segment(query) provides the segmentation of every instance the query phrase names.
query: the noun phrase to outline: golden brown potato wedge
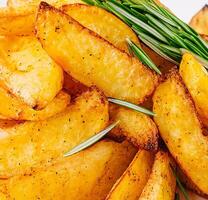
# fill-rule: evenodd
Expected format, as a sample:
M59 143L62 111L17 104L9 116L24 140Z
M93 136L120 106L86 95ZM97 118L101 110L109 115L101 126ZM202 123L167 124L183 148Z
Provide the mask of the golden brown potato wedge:
M151 174L149 179L146 185L143 190L139 200L174 200L175 194L176 180L172 170L171 165L173 165L172 161L167 153L160 151L156 154L156 155Z
M208 142L207 138L203 134L202 127L197 115L195 107L189 94L182 82L181 78L177 72L172 72L164 83L161 84L156 90L153 99L154 104L153 109L156 114L154 119L159 128L160 134L167 146L169 150L178 163L180 167L184 172L192 181L203 193L208 194Z
M38 4L42 1L40 0L7 0L7 5L10 7L28 6L35 6L40 5ZM45 0L45 2L46 2L57 7L59 7L63 5L68 4L80 3L84 4L84 2L80 0Z
M145 98L153 92L158 80L157 76L144 66L135 58L129 56L129 55L118 49L96 34L83 26L69 16L46 3L42 2L39 8L36 24L36 34L42 44L43 47L53 59L63 67L65 71L71 75L72 77L88 86L95 84L99 89L103 90L106 95L109 96L137 103L142 102Z
M208 5L206 5L194 16L193 17L190 22L190 26L194 28L197 32L201 34L205 34L208 35Z
M137 44L139 44L139 41L136 35L129 26L128 26L118 18L114 15L110 13L105 10L95 6L92 6L80 4L72 4L70 5L66 5L62 6L62 10L85 27L95 32L118 48L125 51L125 52L129 53L128 47L127 45L126 38L129 38Z
M68 105L70 102L70 96L66 93L62 91L44 108L40 110L36 110L32 108L20 100L20 99L13 95L7 90L3 88L0 88L0 119L15 120L27 120L34 121L43 120L53 116L65 110L65 109Z
M144 114L136 112L132 110L122 107L117 106L112 104L111 106L110 104L110 117L111 121L117 121L119 120L120 122L111 132L110 136L117 139L121 139L125 138L131 142L137 147L141 149L152 150L152 151L157 150L158 144L158 132L157 128L155 124L152 120L151 118Z
M124 173L120 178L115 184L108 195L106 199L107 200L138 200L139 197L142 191L148 180L152 168L152 164L154 160L154 155L144 150L140 150L136 155L134 159Z
M0 8L0 35L29 35L33 34L34 30L35 18L35 8L33 7L29 7L21 6L23 7L9 8L11 7Z
M15 96L19 97L27 104L31 107L35 107L39 109L43 108L49 103L50 103L57 94L62 88L63 76L63 72L60 66L57 65L47 54L42 48L41 45L35 37L31 36L26 36L22 37L6 37L0 38L0 50L1 54L0 63L1 67L0 68L1 77L0 78L0 84L6 86Z
M3 129L1 129L0 146L0 178L6 178L18 174L30 173L32 169L42 166L47 166L51 164L56 160L63 157L64 153L72 148L105 128L108 121L108 104L106 99L101 93L94 89L86 92L76 99L75 103L71 105L63 112L47 120L36 122L27 122Z
M208 73L201 63L197 60L196 61L195 57L190 54L185 54L182 59L180 66L180 75L182 76L183 80L191 95L195 103L195 105L203 123L207 126L208 126L208 102L207 104L208 98Z
M49 200L89 200L104 200L109 191L115 182L128 166L136 152L134 148L128 144L124 143L120 144L108 140L104 140L77 154L67 158L62 158L59 162L52 166L36 171L30 175L20 176L15 176L6 181L0 180L0 188L7 188L4 194L9 196L8 200L14 199L17 200L30 200L34 199Z

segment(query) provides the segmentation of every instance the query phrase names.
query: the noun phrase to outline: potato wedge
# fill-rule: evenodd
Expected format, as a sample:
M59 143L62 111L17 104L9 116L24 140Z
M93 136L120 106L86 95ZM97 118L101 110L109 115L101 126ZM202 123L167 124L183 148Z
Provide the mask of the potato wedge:
M9 35L7 36L14 35L30 35L34 34L35 14L35 8L33 7L27 7L24 6L20 7L12 8L8 7L0 8L0 35Z
M88 91L76 99L75 103L71 105L62 113L47 120L36 122L26 122L10 128L1 129L0 146L0 178L6 178L18 174L29 174L33 168L50 165L58 159L63 157L64 153L72 148L95 134L106 127L108 120L108 105L107 101L103 95L95 89Z
M81 24L85 27L93 31L99 35L103 38L111 43L116 47L128 53L129 53L128 47L127 45L126 38L129 38L137 44L139 45L139 41L136 35L129 26L128 26L118 18L114 15L110 13L105 10L95 6L91 6L82 4L72 4L70 5L66 5L62 6L62 11L63 11Z
M208 98L208 73L201 63L200 63L190 54L185 54L182 59L180 66L180 75L182 76L183 80L191 95L195 103L195 105L203 123L208 127L208 106L207 102Z
M155 121L158 126L161 136L165 142L169 150L183 171L192 181L203 193L208 194L208 142L207 138L203 134L202 127L197 115L196 110L193 103L191 98L183 84L181 78L177 72L172 72L164 83L161 84L156 90L153 99L154 104L153 109L156 114Z
M37 121L46 119L55 115L65 110L65 109L68 105L70 102L70 96L66 93L62 91L44 108L41 110L36 110L27 105L18 98L10 93L9 91L3 88L0 88L0 103L1 101L0 108L0 119L15 120L24 120Z
M208 35L208 5L205 5L197 14L193 16L189 24L190 24L191 27L195 29L198 33L203 34L204 34Z
M38 4L42 1L40 0L7 0L7 5L10 7L28 6L35 6L40 5ZM45 0L45 2L46 2L57 7L59 7L63 5L68 4L80 3L84 4L84 2L80 0Z
M144 66L135 58L130 57L129 55L118 49L99 36L95 33L84 27L69 16L46 3L42 2L39 8L36 24L36 34L42 44L43 47L53 59L63 67L65 71L77 80L88 86L95 84L100 89L104 91L105 95L137 103L142 102L145 98L153 92L158 80L157 76Z
M22 200L30 200L34 199L49 200L53 199L54 200L104 200L110 189L126 168L131 161L136 152L134 148L128 144L124 143L120 144L108 140L104 140L77 154L67 158L63 158L57 163L55 165L35 172L30 175L22 176L15 176L6 181L0 180L0 187L6 187L5 195L9 195L9 199Z
M153 151L157 150L158 146L158 132L157 128L155 124L152 120L151 118L144 114L136 112L132 110L122 107L117 106L112 104L111 106L110 104L110 120L113 121L117 121L119 120L120 122L111 132L110 136L114 138L119 139L125 138L135 145L137 147L141 149L151 150Z
M107 200L138 200L139 197L142 191L148 180L149 176L151 172L152 166L154 159L154 155L144 150L140 150L136 155L134 159L121 177L115 184L108 195L106 199Z
M149 179L146 185L143 190L139 200L174 200L175 194L176 181L175 177L171 168L171 165L173 165L172 161L167 153L160 151L156 154L156 155L151 174Z
M31 36L27 36L23 37L6 37L0 38L0 49L1 53L0 64L0 74L1 72L0 80L0 84L6 86L15 96L20 97L23 101L31 107L34 107L39 109L44 108L47 104L51 102L61 89L63 80L63 72L60 66L57 65L47 54L42 48L41 45L35 37Z

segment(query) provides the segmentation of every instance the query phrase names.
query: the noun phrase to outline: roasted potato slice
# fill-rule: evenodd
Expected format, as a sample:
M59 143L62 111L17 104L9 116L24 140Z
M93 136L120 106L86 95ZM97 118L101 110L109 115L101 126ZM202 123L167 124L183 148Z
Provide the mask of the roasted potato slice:
M135 154L135 150L131 145L124 143L120 144L108 140L104 140L85 150L77 154L67 158L62 158L59 162L52 166L36 171L30 175L20 176L15 176L6 181L2 180L0 182L0 188L6 187L5 195L9 195L9 199L22 200L30 200L34 199L49 200L62 200L66 199L71 200L104 200L109 191L115 182L125 170Z
M152 150L157 150L158 144L158 132L157 128L155 124L152 120L151 118L144 114L136 112L132 110L114 105L110 105L110 117L111 121L118 121L119 119L120 123L111 131L110 137L111 136L114 138L121 139L125 138L131 142L137 147L141 149Z
M194 28L197 32L201 34L205 34L208 35L208 5L206 5L194 16L193 17L190 22L190 26Z
M114 15L110 13L105 10L95 6L91 6L82 4L72 4L70 5L64 5L62 8L63 11L81 24L85 27L95 32L118 48L125 51L125 52L129 53L128 47L127 45L126 38L129 38L137 44L139 44L139 41L136 35L132 30L131 28L127 26L127 25Z
M7 0L7 5L10 7L28 6L35 6L40 5L38 4L42 1L40 0ZM53 5L57 7L59 7L63 5L68 4L80 3L84 4L84 2L80 0L45 0L45 2L46 2Z
M106 95L136 103L142 102L145 98L153 92L158 80L157 76L144 66L135 58L129 56L129 55L118 49L99 36L95 33L84 27L76 21L74 19L46 3L42 2L39 8L36 24L36 34L42 44L43 47L53 59L63 67L65 71L71 75L72 77L88 86L95 84L99 89L103 90Z
M1 53L0 64L1 65L0 70L1 75L0 80L0 84L6 86L15 96L19 97L27 104L31 107L34 107L40 109L45 107L49 103L50 103L57 94L62 88L63 76L63 72L60 66L57 65L47 54L42 48L41 45L35 37L31 36L27 36L23 37L6 37L0 38L0 49Z
M207 138L203 134L202 127L197 115L196 110L193 103L191 98L183 84L181 78L177 72L172 72L164 83L161 84L156 90L153 99L154 104L153 109L156 114L154 118L155 121L158 126L161 136L165 142L169 150L178 163L180 167L184 172L191 180L203 193L208 194L208 142Z
M75 103L69 106L64 112L53 117L47 120L36 122L27 122L3 129L1 129L0 146L0 178L6 178L18 174L29 174L33 168L37 168L41 166L45 166L49 165L61 157L62 158L64 153L72 148L95 134L106 127L108 120L108 104L103 94L94 89L86 92L76 99Z
M108 195L106 199L107 200L138 200L139 197L143 189L147 182L152 168L152 164L154 159L154 155L144 150L140 150L137 154L134 159L121 177L115 184Z
M175 166L174 165L174 164L167 153L160 151L156 154L156 155L151 174L149 179L146 185L143 190L139 200L174 200L175 194L176 180L172 170L171 165Z
M23 6L21 7L12 8L8 7L0 8L0 35L30 35L34 34L35 14L35 8L33 7L27 7Z
M0 88L0 103L1 101L0 108L0 119L15 120L29 120L34 121L43 120L53 116L65 110L65 109L70 102L70 96L66 93L61 91L46 107L41 110L36 110L27 105L18 98L10 93L9 91L3 88Z
M183 80L191 95L195 103L198 112L201 118L203 123L207 126L208 126L208 103L207 105L208 97L208 73L201 63L194 58L195 57L190 54L185 54L182 59L180 66L180 75L182 76Z

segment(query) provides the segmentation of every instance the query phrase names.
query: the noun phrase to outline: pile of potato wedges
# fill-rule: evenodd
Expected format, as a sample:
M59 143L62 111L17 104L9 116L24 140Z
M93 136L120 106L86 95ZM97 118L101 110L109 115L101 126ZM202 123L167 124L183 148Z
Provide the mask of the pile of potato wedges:
M87 5L80 0L47 0L43 3L39 0L8 0L7 7L0 8L0 185L0 200L173 200L179 195L180 199L188 199L181 191L180 184L185 188L190 200L207 199L208 193L208 72L194 56L188 53L184 54L180 65L176 66L163 58L139 41L137 35L122 21L114 15L101 8ZM162 72L160 76L143 64L129 52L126 37L130 39L147 53ZM120 122L103 139L80 152L64 158L65 153L102 131L109 125L116 121ZM208 21L208 11L207 6L191 20L190 25L207 39ZM152 109L155 114L154 117L108 102L108 96Z

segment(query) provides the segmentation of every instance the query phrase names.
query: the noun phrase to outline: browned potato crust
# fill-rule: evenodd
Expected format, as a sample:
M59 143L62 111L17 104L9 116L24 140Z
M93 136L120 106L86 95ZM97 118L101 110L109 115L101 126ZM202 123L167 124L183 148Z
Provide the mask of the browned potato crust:
M80 4L72 4L70 5L66 5L62 6L62 10L85 27L95 32L103 38L111 43L118 48L125 51L125 52L129 53L128 47L127 45L126 38L129 38L137 44L139 45L139 41L136 35L132 30L131 28L118 18L114 15L107 11L98 7Z
M138 152L134 159L126 170L121 177L115 184L108 195L106 199L107 200L138 200L139 197L144 187L147 182L152 168L152 164L154 159L154 155L149 152L143 150Z
M114 138L121 139L125 138L131 142L137 147L141 149L152 150L157 150L158 144L158 131L156 126L152 119L146 115L126 108L117 106L112 104L111 106L110 104L110 117L111 121L118 121L119 119L120 123L111 131L110 137L111 136Z
M206 5L195 15L194 15L190 22L190 26L192 26L197 32L201 34L205 34L208 35L208 5Z
M30 175L20 176L15 176L6 181L0 180L0 190L3 194L8 196L8 200L34 200L38 199L43 200L95 200L104 200L109 191L115 182L125 170L133 158L136 152L132 146L126 143L119 144L108 140L104 140L77 154L67 158L62 158L59 162L52 166L37 170Z
M0 88L0 119L15 120L27 120L34 121L43 120L53 116L65 110L65 109L68 105L70 102L70 96L66 93L62 91L58 93L58 95L44 108L40 110L36 110L32 108L26 104L18 98L10 93L9 91L3 88Z
M108 103L105 97L101 93L94 89L93 90L86 92L76 99L75 103L71 105L62 113L47 120L35 122L27 122L3 129L1 130L0 145L0 178L6 178L18 174L29 174L33 169L50 165L60 158L62 158L64 153L72 148L105 128L108 121Z
M178 163L180 167L184 172L192 181L203 193L208 194L208 142L207 138L203 134L202 127L197 115L194 105L190 96L177 72L172 72L164 83L161 84L156 90L153 99L154 105L153 109L156 114L155 121L158 126L161 136L165 142L169 150Z
M0 35L29 35L33 34L35 21L35 8L33 7L29 7L21 6L23 7L12 8L8 7L2 8L0 8Z
M195 59L191 54L185 54L181 62L180 67L180 74L182 77L195 103L195 105L203 123L208 127L208 102L207 104L208 98L208 73L207 71L200 62Z
M156 154L156 155L151 174L149 179L146 185L143 190L139 200L174 200L175 194L176 181L175 177L171 168L171 165L173 165L172 161L167 153L160 151Z
M38 13L36 24L36 34L44 48L53 59L63 67L65 71L69 73L73 77L88 86L95 84L99 89L103 90L106 95L136 103L142 102L145 98L153 92L158 80L157 76L144 66L135 58L130 57L129 55L121 51L93 32L86 28L85 28L69 16L45 3L41 3Z
M63 72L60 66L55 63L42 48L40 43L35 37L31 36L26 36L22 37L6 37L0 38L0 48L1 54L0 63L1 67L0 72L1 72L0 83L1 85L5 85L11 93L20 98L27 104L31 107L34 107L39 109L44 108L47 104L51 102L61 89L63 82Z

